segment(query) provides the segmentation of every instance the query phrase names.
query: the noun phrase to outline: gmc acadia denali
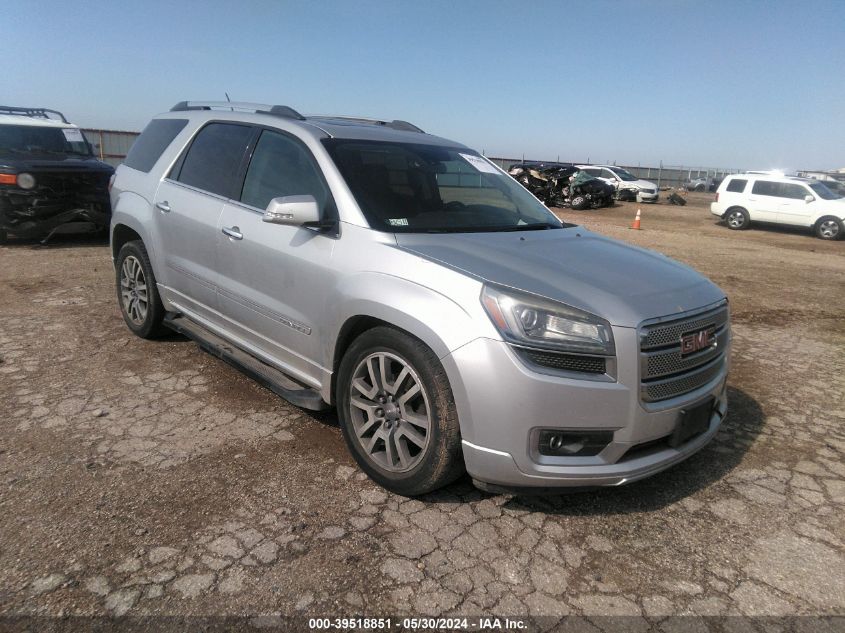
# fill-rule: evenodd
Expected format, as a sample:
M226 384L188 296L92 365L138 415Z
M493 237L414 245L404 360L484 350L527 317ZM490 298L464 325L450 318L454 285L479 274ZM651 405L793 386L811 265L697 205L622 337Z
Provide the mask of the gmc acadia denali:
M729 308L723 291L698 273L662 255L611 240L559 220L516 181L471 148L426 133L408 122L301 115L288 106L185 101L152 120L118 169L112 190L111 241L120 309L130 330L149 339L169 328L186 335L296 405L313 411L335 406L345 439L355 460L377 483L400 494L417 495L445 485L467 471L479 487L489 490L617 485L650 476L694 454L715 435L727 411L726 385L730 343Z

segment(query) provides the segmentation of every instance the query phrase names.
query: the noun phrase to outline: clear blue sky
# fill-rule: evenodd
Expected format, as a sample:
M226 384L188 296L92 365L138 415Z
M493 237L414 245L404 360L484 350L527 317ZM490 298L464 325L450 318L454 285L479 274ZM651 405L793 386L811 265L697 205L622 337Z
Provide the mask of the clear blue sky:
M82 126L140 130L151 116L184 99L223 99L226 91L235 100L287 104L305 113L337 113L408 119L430 132L459 140L489 155L603 162L757 168L840 168L845 160L845 2L696 2L681 0L589 0L576 3L532 1L318 2L188 2L148 0L74 3L69 1L0 2L0 56L3 60L0 104L54 106Z

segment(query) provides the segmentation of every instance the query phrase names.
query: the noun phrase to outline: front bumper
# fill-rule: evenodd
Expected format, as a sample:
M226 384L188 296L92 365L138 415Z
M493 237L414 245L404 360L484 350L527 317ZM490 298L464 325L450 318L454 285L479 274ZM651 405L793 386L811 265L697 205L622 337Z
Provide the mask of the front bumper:
M628 350L617 358L616 379L586 379L541 373L527 367L505 342L479 338L450 354L443 361L451 382L461 426L464 459L468 473L479 482L510 488L541 488L614 486L645 478L684 460L707 444L715 435L727 411L726 379L728 370L729 349L722 369L709 383L683 396L656 403L640 402L636 329L614 328L617 351ZM539 455L536 442L540 429L582 430L611 430L614 439L596 456L567 457ZM708 399L715 399L707 431L674 448L667 441L677 425L681 410Z
M636 195L637 200L643 202L657 202L659 199L659 192L651 193L646 193L640 190Z

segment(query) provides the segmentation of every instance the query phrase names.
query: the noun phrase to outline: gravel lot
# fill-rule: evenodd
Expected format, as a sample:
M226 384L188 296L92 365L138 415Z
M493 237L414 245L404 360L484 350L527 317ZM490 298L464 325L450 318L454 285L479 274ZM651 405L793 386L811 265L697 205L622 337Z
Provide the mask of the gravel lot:
M286 630L306 627L306 616L399 615L544 616L536 625L550 629L564 614L586 617L562 620L560 627L591 631L619 623L593 616L627 614L626 631L673 624L668 615L845 615L845 242L826 243L799 231L776 229L734 232L716 224L708 209L709 194L690 194L689 206L643 205L643 232L627 229L638 206L630 202L600 211L560 214L603 234L664 252L697 268L727 290L732 304L735 336L728 419L714 443L684 464L646 481L620 488L541 498L483 495L465 479L440 493L413 500L386 493L357 470L343 443L334 412L316 417L291 406L178 336L152 343L131 336L118 312L108 247L101 241L69 237L46 247L17 241L0 249L0 613L7 615L204 615L267 616L248 623L259 627L287 615ZM736 618L736 630L753 630L760 622ZM818 620L794 621L820 631ZM844 623L827 621L830 630Z

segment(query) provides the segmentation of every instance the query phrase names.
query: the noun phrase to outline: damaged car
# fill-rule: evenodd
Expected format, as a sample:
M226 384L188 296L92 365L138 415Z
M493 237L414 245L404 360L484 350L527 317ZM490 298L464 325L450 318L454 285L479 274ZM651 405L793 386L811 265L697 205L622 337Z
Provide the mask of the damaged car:
M509 166L508 173L546 205L550 207L570 207L575 210L592 209L614 205L615 188L602 180L591 176L574 165L558 163L520 163Z
M11 234L22 238L46 240L57 232L105 231L109 227L111 211L108 188L114 169L109 165L96 159L91 146L80 129L57 111L48 109L0 106L0 243Z

